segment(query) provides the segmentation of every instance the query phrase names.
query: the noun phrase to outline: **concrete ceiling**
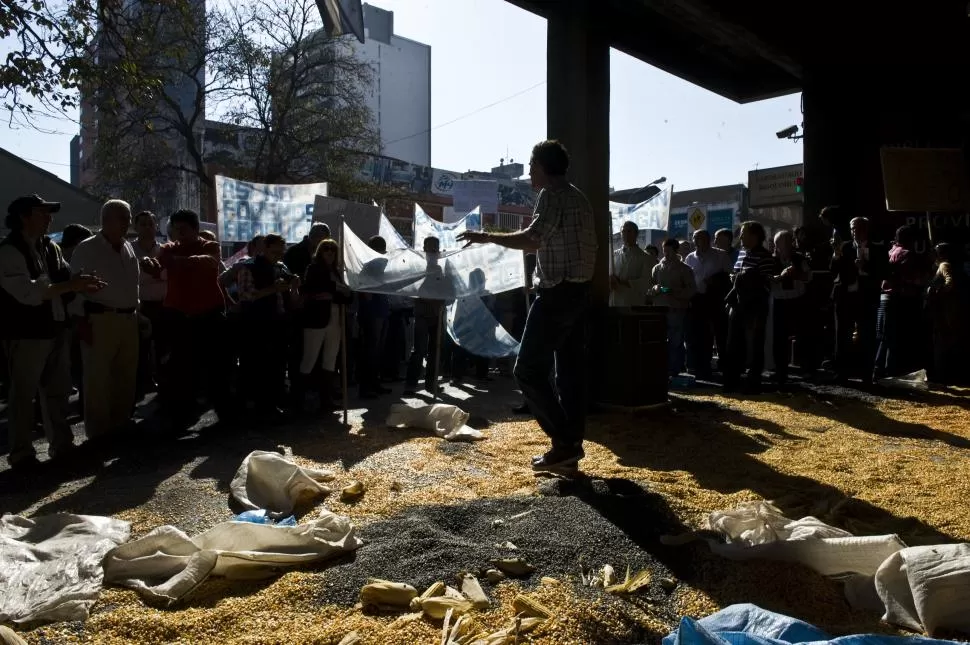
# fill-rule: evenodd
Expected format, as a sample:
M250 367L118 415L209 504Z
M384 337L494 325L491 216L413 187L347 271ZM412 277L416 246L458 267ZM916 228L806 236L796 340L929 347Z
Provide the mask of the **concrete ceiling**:
M911 67L914 60L940 60L944 55L970 61L967 0L935 0L919 5L918 12L907 2L898 7L875 4L867 11L846 0L802 0L798 3L773 0L597 0L594 4L595 20L602 20L612 47L668 72L738 102L748 102L796 92L803 88L806 66L880 64L893 60ZM569 10L570 0L507 0L513 4L547 18Z

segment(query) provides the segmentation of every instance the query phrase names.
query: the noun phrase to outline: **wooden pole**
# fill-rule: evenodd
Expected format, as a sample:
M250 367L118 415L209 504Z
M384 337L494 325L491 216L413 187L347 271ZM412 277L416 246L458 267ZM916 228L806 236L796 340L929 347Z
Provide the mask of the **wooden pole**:
M432 385L432 403L436 402L438 398L439 388L438 383L441 360L441 352L443 328L444 324L444 313L445 307L443 302L439 309L436 342L434 378Z
M343 425L348 425L348 399L347 350L347 327L346 305L340 305L341 345L341 357L342 355L341 374ZM343 272L343 260L344 256L343 247L344 237L343 233L344 223L344 213L340 215L339 243L339 251L338 258L340 271Z

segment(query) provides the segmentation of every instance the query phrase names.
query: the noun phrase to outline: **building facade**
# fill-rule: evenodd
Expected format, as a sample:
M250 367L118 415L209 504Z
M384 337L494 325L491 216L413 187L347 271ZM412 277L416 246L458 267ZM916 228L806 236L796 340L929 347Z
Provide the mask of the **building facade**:
M205 87L205 65L202 59L205 28L205 0L192 0L192 14L177 14L169 23L164 5L150 0L127 0L115 15L118 25L104 26L94 41L91 54L97 64L109 67L116 65L124 55L124 45L114 44L109 34L124 34L126 29L144 28L146 24L154 25L154 35L174 47L183 71L171 73L160 91L163 97L154 105L135 106L120 97L110 108L104 109L107 88L82 89L79 118L80 132L71 142L72 183L81 188L126 199L137 209L149 209L161 214L168 214L181 208L201 209L201 183L196 174L175 169L194 166L188 141L197 147L202 145L204 128L205 98L200 89ZM158 172L146 172L138 184L112 180L97 158L99 140L112 137L126 128L138 132L129 141L115 139L131 165L141 168L158 167ZM152 131L147 137L135 124Z
M61 211L54 215L51 232L60 232L67 224L76 223L95 229L100 228L100 215L101 201L70 183L64 181L57 176L25 160L10 152L0 148L0 192L5 195L8 203L18 196L35 193L47 200L62 203ZM0 237L7 234L0 219Z
M354 43L355 54L360 60L369 64L373 70L372 86L366 96L380 136L382 152L386 156L422 166L431 166L431 47L395 34L393 12L364 4L365 44Z

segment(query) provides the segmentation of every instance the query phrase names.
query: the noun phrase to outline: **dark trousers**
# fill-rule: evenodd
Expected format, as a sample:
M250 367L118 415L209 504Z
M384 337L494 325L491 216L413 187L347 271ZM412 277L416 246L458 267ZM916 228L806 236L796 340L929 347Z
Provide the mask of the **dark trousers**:
M898 376L910 373L925 366L925 341L926 335L922 324L923 308L922 297L882 294L877 315L877 328L876 332L877 350L875 361L875 373L879 376Z
M845 378L853 374L862 376L865 380L870 378L874 368L877 349L877 340L876 336L879 304L879 294L864 290L851 293L847 292L838 296L835 303L836 333L835 363L839 376ZM858 328L858 345L853 343L853 334Z
M164 311L161 301L143 301L139 306L140 320L139 327L140 335L138 377L138 392L143 394L149 390L152 383L156 380L161 361L168 351L164 341L165 337Z
M540 290L529 311L515 368L514 374L527 405L555 447L569 448L582 442L585 432L588 386L588 318L589 284L564 282L552 288ZM555 384L550 376L554 371Z
M461 379L465 377L469 364L474 365L475 375L476 378L483 379L488 376L489 364L489 359L484 357L476 356L465 350L452 342L449 337L448 341L452 345L451 352L451 375L453 379Z
M292 385L295 380L299 378L300 372L300 366L303 355L303 326L297 316L287 321L280 333L285 334L285 342L282 351L285 352L285 371ZM319 367L315 367L314 372L318 371Z
M281 317L270 317L250 316L244 313L242 317L242 328L245 340L241 354L241 380L246 398L254 403L257 408L263 410L273 408L281 404L285 387L285 376L288 359L287 351L290 328L288 321Z
M221 309L198 315L189 315L167 308L165 314L170 333L170 349L161 384L161 397L164 405L176 415L184 415L194 409L197 396L204 394L220 416L229 413L229 364L226 343L226 315Z
M438 341L440 316L416 315L414 321L414 345L408 364L406 379L406 387L416 387L420 378L422 361L427 360L425 371L425 380L426 388L430 391L437 385L438 367Z
M700 293L691 298L690 309L687 313L687 366L694 375L701 376L709 376L711 372L711 359L714 355L714 339L717 335L717 315L718 311L723 317L724 305L723 298L719 303L707 293ZM719 337L717 347L724 347L724 341Z
M795 337L799 345L807 341L802 333L803 328L800 323L801 317L804 313L804 297L792 299L775 299L773 303L772 326L772 350L775 366L775 378L780 384L787 381L789 374L792 351L791 338Z
M742 374L746 371L745 381L747 386L753 388L760 388L764 363L764 351L766 339L767 312L767 302L765 306L731 307L728 319L727 363L723 369L724 385L729 388L737 387L740 383Z
M392 310L387 321L387 330L384 348L381 360L381 372L384 378L395 381L401 378L400 370L402 362L406 359L406 343L407 322L412 314L411 310Z
M385 344L388 333L388 318L383 316L365 315L358 315L360 331L360 344L358 374L358 381L361 391L368 392L377 391L381 385L380 373L381 361L384 354Z

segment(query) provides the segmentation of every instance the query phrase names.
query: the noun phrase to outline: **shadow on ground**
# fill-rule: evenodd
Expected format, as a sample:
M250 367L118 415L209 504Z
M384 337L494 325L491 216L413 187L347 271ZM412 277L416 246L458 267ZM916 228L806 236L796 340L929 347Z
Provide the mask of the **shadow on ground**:
M774 446L775 439L795 439L776 423L751 417L737 410L711 403L672 397L673 405L665 411L658 411L640 423L624 423L621 417L608 417L591 421L587 438L609 448L623 466L662 471L684 471L692 474L700 487L728 494L750 489L765 499L774 500L788 517L813 515L824 521L859 534L898 534L909 545L955 542L960 540L914 518L897 516L886 510L855 498L849 499L838 489L810 478L780 472L754 456ZM847 406L829 413L837 418L856 419L857 410L849 411ZM934 439L944 434L919 426ZM862 414L879 414L878 410L862 407ZM741 431L738 427L759 431L751 434Z

